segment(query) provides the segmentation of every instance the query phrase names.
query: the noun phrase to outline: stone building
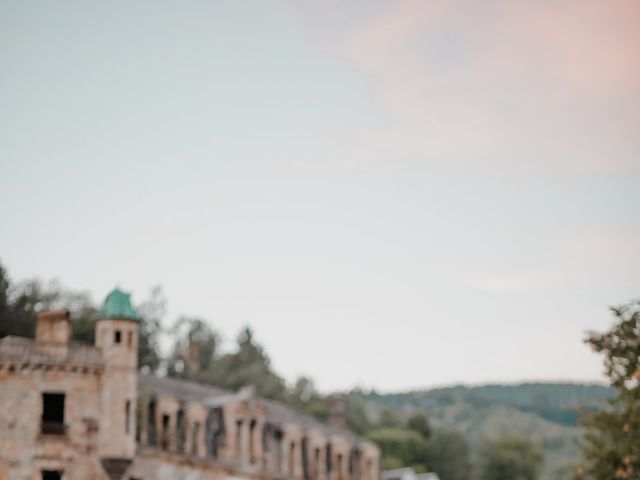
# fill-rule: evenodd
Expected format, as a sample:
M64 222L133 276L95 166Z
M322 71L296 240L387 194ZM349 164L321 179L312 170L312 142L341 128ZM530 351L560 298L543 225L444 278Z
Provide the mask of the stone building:
M7 337L0 339L0 480L104 480L108 479L139 480L203 480L207 479L296 480L380 480L380 453L376 446L352 434L338 420L327 425L280 403L256 397L250 385L236 393L191 382L140 374L137 363L138 341L138 316L131 306L128 294L116 289L107 296L96 325L95 346L71 342L71 322L67 310L39 314L35 339Z

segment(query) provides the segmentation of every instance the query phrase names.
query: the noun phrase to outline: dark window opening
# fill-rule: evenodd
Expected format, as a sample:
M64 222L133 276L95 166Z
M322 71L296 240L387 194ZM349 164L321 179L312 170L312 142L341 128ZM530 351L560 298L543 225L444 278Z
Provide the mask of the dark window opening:
M115 330L114 335L114 343L119 344L121 343L122 337L122 332L119 330Z
M169 425L170 419L169 415L165 414L162 417L162 425L161 444L161 448L165 450L169 449Z
M154 400L152 400L148 403L147 412L147 441L148 445L153 446L157 445L156 444L156 404Z
M295 442L290 442L289 449L289 475L293 476L294 475L295 467Z
M182 407L177 411L176 424L176 448L179 453L184 453L184 449L186 441L186 433L185 416L185 412Z
M348 466L351 480L360 480L362 475L361 468L360 469L361 461L361 457L359 449L351 449L349 457L349 464Z
M362 453L358 448L354 448L349 456L349 472L351 475L351 480L360 480L362 477Z
M337 471L337 476L338 480L342 480L343 478L343 458L342 454L338 454L337 457L337 463L336 467Z
M205 447L206 455L217 459L219 446L224 443L225 431L223 412L221 408L216 408L209 411L205 425Z
M125 433L128 434L130 433L131 411L131 402L130 400L126 400L125 409Z
M256 426L256 421L251 419L249 426L249 459L250 463L254 463L257 459L254 437Z
M132 347L133 345L133 332L131 331L129 331L127 335L127 343L128 347Z
M275 445L276 467L276 472L281 472L282 468L283 458L283 433L281 429L276 429L274 435Z
M271 425L267 424L263 427L261 437L262 445L262 449L263 453L269 452L270 450L270 441L272 434L272 429Z
M320 478L321 458L321 452L320 448L316 448L314 452L313 470L313 474L312 474L314 479Z
M47 470L43 470L42 473L42 480L61 480L62 477L61 472L57 471Z
M302 442L301 449L303 476L306 479L310 479L310 473L308 457L308 441L306 437L303 437Z
M61 393L42 393L42 400L43 407L42 414L42 434L65 435L64 416L65 394Z
M331 444L327 444L326 447L325 458L326 468L326 472L328 476L331 473L332 469L332 451Z
M198 454L198 444L199 438L200 424L197 420L193 424L192 432L191 445L191 452L194 456Z
M235 450L236 458L240 459L241 455L241 442L243 421L241 420L237 420L236 423L236 435Z

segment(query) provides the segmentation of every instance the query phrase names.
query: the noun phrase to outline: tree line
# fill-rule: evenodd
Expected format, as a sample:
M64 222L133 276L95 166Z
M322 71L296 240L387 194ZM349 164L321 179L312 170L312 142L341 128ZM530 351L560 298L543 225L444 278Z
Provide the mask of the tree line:
M289 384L272 367L269 356L248 326L237 334L235 348L231 351L222 351L222 335L202 317L180 317L166 327L167 300L161 288L155 286L136 308L141 317L139 363L143 370L234 390L252 384L259 396L280 401L321 420L328 418L327 397L318 391L312 379L302 376ZM378 444L383 452L384 469L412 466L417 472L434 471L444 480L538 480L544 458L539 444L510 433L485 440L476 458L471 458L468 441L461 432L432 426L424 412L419 410L403 415L389 408L377 413L369 411L358 391L346 392L349 428ZM608 374L619 394L612 402L609 411L585 415L584 462L574 470L578 479L638 479L640 457L639 400L640 369L638 363L640 352L638 303L612 310L619 322L606 334L590 333L586 341L598 352L605 353ZM99 308L87 293L66 289L58 282L44 283L37 279L13 283L0 263L0 337L11 335L34 337L37 312L49 309L67 308L72 311L74 341L93 343L95 321ZM163 356L160 347L160 337L171 338L169 352Z

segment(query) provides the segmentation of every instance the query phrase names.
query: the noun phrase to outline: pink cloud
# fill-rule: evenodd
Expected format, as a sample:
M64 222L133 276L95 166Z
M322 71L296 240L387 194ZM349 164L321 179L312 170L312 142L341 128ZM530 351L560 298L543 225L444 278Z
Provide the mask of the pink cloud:
M441 0L399 0L374 8L364 6L346 22L339 14L345 3L306 2L313 13L315 29L329 48L371 79L379 107L388 120L388 128L362 133L362 140L375 148L416 155L463 168L475 165L484 168L577 174L636 172L639 167L640 91L640 2L633 0L598 1L582 0L495 2L453 2Z

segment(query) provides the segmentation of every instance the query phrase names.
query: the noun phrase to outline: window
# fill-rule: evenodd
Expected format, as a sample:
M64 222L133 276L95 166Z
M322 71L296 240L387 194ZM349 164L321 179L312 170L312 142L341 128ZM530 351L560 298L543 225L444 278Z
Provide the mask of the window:
M148 403L147 412L147 441L148 445L152 446L156 446L156 404L153 399Z
M196 421L196 422L193 423L192 433L191 446L191 452L194 456L198 454L198 443L199 437L200 423Z
M225 438L224 417L222 408L218 407L211 410L208 413L204 427L204 440L205 454L214 458L217 458L218 454L218 450Z
M176 450L180 453L184 453L185 449L186 437L186 418L185 411L182 405L177 412L176 419Z
M320 478L321 460L321 453L320 448L316 448L314 452L313 472L312 477L315 479Z
M42 421L41 430L43 434L65 435L64 417L65 393L42 393Z
M309 464L308 451L309 447L307 437L303 437L302 441L301 450L302 464L303 476L306 480L310 478L310 471Z
M127 343L128 347L133 347L133 331L129 331L127 335Z
M275 444L276 462L276 470L280 473L283 469L283 449L284 451L283 444L283 433L281 429L276 429L274 433Z
M254 438L256 426L256 421L252 419L249 424L249 462L252 463L256 462L257 458L256 451L255 439Z
M166 414L162 414L162 427L161 444L161 448L165 450L169 449L169 427L170 417Z
M116 344L120 344L122 340L122 334L121 330L115 330L114 335L114 343Z
M126 400L125 409L125 430L126 434L130 433L131 410L131 402L130 400Z
M289 475L293 476L295 471L295 455L296 451L295 446L295 442L290 442L289 449Z
M237 420L236 423L236 430L235 453L237 458L241 458L241 441L243 420Z
M42 480L61 480L62 476L61 477L61 472L57 471L47 470L43 470L42 473Z

